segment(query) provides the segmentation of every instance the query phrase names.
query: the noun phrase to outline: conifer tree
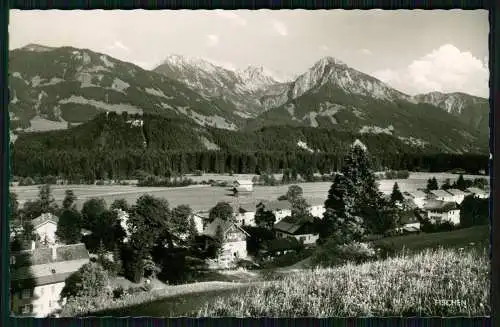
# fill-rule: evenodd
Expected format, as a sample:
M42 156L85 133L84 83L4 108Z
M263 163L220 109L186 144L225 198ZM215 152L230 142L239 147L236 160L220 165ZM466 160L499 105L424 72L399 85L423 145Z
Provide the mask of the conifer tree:
M402 194L399 189L397 182L395 183L394 184L393 189L391 195L391 201L392 203L401 202L405 199L404 198Z

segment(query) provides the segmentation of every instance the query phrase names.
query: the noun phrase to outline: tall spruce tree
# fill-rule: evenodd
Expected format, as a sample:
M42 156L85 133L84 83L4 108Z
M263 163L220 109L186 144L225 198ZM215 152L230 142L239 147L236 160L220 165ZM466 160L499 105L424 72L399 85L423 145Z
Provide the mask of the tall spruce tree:
M350 182L353 188L352 198L354 199L353 210L352 215L361 217L369 231L372 232L372 230L377 223L378 217L382 209L382 194L379 190L366 146L361 141L356 140L352 145L344 161L341 172Z
M391 199L392 203L402 202L404 199L403 195L402 194L399 189L397 182L395 184L394 182L393 189L391 195Z

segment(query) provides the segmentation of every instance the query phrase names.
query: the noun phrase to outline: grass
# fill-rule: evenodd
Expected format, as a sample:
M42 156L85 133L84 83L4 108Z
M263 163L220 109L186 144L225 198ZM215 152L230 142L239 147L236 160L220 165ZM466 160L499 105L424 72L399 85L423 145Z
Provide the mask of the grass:
M278 281L266 282L258 286L234 293L229 296L212 299L198 311L198 316L238 316L294 317L365 316L448 316L459 315L464 316L489 315L489 262L485 253L479 254L474 251L466 252L448 249L426 251L415 255L402 255L390 259L358 265L348 264L337 268L306 270L289 275ZM444 305L437 301L446 300L461 301L456 305Z
M150 316L154 317L205 316L231 316L242 317L247 316L288 317L369 316L481 316L490 314L489 297L489 261L486 252L442 248L440 249L428 249L417 254L403 253L393 258L359 265L349 264L334 268L325 268L305 269L282 275L276 280L251 283L216 283L209 288L209 283L184 285L156 292L140 294L117 301L101 301L106 309L91 314L95 316ZM456 304L448 305L437 302L441 300L454 300Z
M490 242L489 238L490 232L488 224L483 226L476 226L447 232L431 233L425 233L401 236L391 237L381 239L375 242L375 245L380 246L389 246L398 252L404 249L407 251L416 252L426 249L436 249L440 247L447 248L454 248L456 249L466 247L473 243L473 247L480 250L488 248Z

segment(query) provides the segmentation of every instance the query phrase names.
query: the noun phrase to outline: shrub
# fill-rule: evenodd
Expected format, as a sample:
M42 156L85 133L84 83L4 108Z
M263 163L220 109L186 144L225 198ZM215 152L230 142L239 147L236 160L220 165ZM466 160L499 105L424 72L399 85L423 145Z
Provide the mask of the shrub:
M312 260L313 264L325 267L331 266L335 266L347 263L348 262L361 263L376 258L376 253L373 247L369 243L356 242L352 242L345 244L337 245L330 241L326 243L313 254Z
M108 283L108 274L99 264L89 263L82 266L78 271L71 275L66 280L65 285L61 293L61 298L80 297L89 296L91 297L100 295L105 289Z
M124 296L125 295L125 291L123 287L121 286L119 286L113 290L113 297L114 299L118 299Z

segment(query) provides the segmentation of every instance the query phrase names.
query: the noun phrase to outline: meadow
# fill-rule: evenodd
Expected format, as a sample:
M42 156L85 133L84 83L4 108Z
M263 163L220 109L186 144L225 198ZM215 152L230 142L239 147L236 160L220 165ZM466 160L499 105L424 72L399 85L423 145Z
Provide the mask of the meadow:
M72 189L78 198L77 205L80 209L85 201L93 197L103 198L109 205L116 199L124 198L130 203L134 203L142 194L149 194L167 199L171 206L185 204L190 205L194 211L206 211L213 207L218 201L227 201L231 203L236 200L230 194L228 188L203 185L170 188L164 187L138 187L134 185L53 185L53 197L58 203L62 203L65 190ZM459 176L447 173L411 173L408 179L384 180L379 181L379 189L386 194L390 193L396 181L402 191L412 191L418 188L426 188L427 179L435 176L438 181L442 182L447 178L454 180ZM239 201L242 203L263 200L275 199L286 192L290 185L270 186L260 186L256 185L252 194L240 197ZM326 199L331 182L315 182L313 183L298 183L303 189L305 198L317 198ZM9 189L16 193L21 204L26 201L36 199L38 192L38 186L13 186ZM237 179L250 179L255 175L236 175L232 176L226 175L207 174L202 176L187 176L199 182L211 180L223 180L231 182ZM473 178L481 176L463 176L467 178Z
M393 258L356 265L348 264L333 268L304 269L287 274L276 280L254 283L248 285L236 284L230 289L212 290L167 297L149 302L121 307L117 306L91 314L98 316L151 316L155 317L172 316L244 316L289 317L370 316L481 316L490 314L489 297L489 261L486 251L481 252L455 249L428 249L418 254L403 253Z

